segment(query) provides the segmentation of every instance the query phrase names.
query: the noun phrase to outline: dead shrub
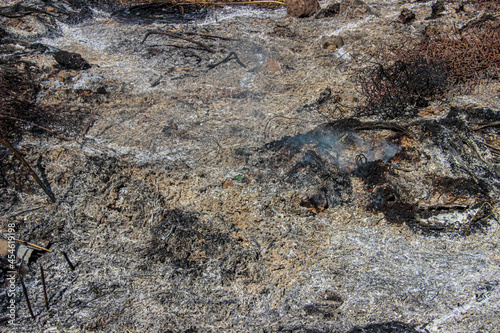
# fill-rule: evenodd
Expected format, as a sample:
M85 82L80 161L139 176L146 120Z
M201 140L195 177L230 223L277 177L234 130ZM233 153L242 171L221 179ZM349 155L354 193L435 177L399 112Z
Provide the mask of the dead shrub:
M476 24L461 30L455 29L445 33L440 33L432 29L428 29L425 38L418 44L412 52L422 54L428 59L432 61L442 63L446 68L447 74L453 85L461 85L462 91L469 91L483 80L499 79L498 69L500 68L500 22L494 22L487 20L482 23Z
M398 60L393 64L386 66L380 64L360 78L362 91L366 99L365 103L361 109L361 113L366 115L383 113L383 118L394 118L406 115L408 116L413 115L415 109L407 108L412 106L421 107L428 105L428 100L441 95L448 90L449 82L445 68L442 64L429 61L422 57L418 59L404 60Z
M429 100L440 98L450 93L469 93L481 82L492 80L498 80L500 63L500 24L495 21L486 20L483 22L460 30L456 29L445 32L439 32L431 27L427 29L424 37L419 40L409 40L402 45L394 46L385 46L369 54L370 60L377 65L365 69L359 73L358 80L364 100L359 108L359 115L372 115L376 114L384 118L392 118L416 115L416 108L426 106Z

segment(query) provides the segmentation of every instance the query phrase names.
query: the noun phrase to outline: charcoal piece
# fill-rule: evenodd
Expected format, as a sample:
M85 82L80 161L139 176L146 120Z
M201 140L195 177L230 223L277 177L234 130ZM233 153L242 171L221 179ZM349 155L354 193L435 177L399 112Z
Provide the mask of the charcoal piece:
M416 17L416 15L414 12L407 8L404 8L401 12L399 18L400 22L406 24L410 23L414 21Z
M88 69L91 67L85 59L83 59L81 55L77 53L73 53L65 51L60 51L54 54L54 58L60 66L66 69Z
M446 8L444 4L444 1L440 0L438 0L433 4L431 8L432 8L431 19L434 19L439 17L443 15L443 11L444 13L446 10Z

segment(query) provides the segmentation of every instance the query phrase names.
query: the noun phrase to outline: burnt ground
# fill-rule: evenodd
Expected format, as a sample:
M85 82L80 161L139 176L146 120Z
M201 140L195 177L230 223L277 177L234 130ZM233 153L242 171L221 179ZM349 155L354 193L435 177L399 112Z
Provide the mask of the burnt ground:
M375 112L360 117L355 107L363 97L355 78L363 64L357 56L379 44L420 37L428 26L447 27L472 21L481 14L467 7L455 13L456 2L445 3L447 12L430 20L432 2L351 2L345 14L329 13L306 19L286 18L286 9L232 8L187 8L185 12L149 12L143 7L126 10L110 2L24 2L14 10L6 0L2 12L2 68L18 69L20 60L36 68L38 88L33 102L79 115L70 126L59 124L51 129L71 137L69 142L25 123L14 144L58 199L54 205L6 148L1 146L0 205L2 229L15 222L17 239L48 246L52 252L39 251L21 269L35 319L30 316L19 280L15 295L16 313L15 324L8 324L8 291L1 290L0 330L9 332L496 332L500 326L500 278L498 196L500 185L498 123L500 119L498 79L482 82L467 93L450 94L419 108L414 115L386 119ZM80 54L86 63L80 68L68 69L55 61L54 54L60 50ZM410 25L398 22L402 8L412 8L417 17ZM341 36L345 44L339 49L322 48L332 36ZM39 265L43 265L50 309L46 310ZM168 31L198 41L193 42L150 31ZM3 284L9 271L2 266Z

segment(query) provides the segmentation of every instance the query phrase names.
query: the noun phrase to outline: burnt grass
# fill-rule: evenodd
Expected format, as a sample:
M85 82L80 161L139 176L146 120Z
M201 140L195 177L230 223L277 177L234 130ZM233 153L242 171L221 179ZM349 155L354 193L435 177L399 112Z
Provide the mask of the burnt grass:
M31 243L28 257L16 259L15 270L27 286L27 293L7 294L9 267L6 254L0 255L0 327L21 332L53 330L91 332L134 331L193 332L418 332L495 330L498 323L498 194L500 190L499 112L494 101L481 99L482 93L498 90L498 58L482 39L497 46L498 19L457 10L455 17L444 10L455 3L439 3L429 8L415 4L416 15L408 22L394 21L400 5L342 1L323 9L314 19L277 18L275 10L266 9L242 22L225 18L227 8L161 3L129 4L118 1L75 1L24 2L0 8L0 15L7 30L0 30L0 138L13 144L57 200L52 204L12 150L0 144L0 228L5 239L7 225L15 223L15 238ZM344 51L324 49L324 39L339 27L355 24L341 33L346 43ZM16 322L9 323L8 302L16 302ZM480 1L466 4L490 10L496 3ZM40 271L43 264L49 304L44 297ZM476 58L466 46L472 43L480 53ZM466 59L471 68L461 70ZM451 27L463 22L461 31Z

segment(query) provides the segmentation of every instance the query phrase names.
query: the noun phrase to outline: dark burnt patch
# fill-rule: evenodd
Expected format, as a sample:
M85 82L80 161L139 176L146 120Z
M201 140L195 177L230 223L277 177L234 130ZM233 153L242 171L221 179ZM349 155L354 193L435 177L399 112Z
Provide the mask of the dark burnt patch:
M196 267L196 262L189 257L194 252L199 241L203 239L203 235L196 229L200 226L200 222L196 213L174 209L166 212L163 216L162 220L155 226L151 228L152 237L148 248L145 253L148 259L154 262L163 264L168 263L173 264L174 266L187 269Z
M366 162L358 161L357 165L358 165L357 169L353 172L358 176L359 176L370 189L374 188L376 185L386 183L385 173L391 171L387 164L379 160L376 161Z
M259 264L260 250L256 248L245 249L238 240L234 238L226 231L222 231L214 225L213 221L205 221L200 219L198 212L176 208L164 212L159 222L150 229L151 237L148 245L142 252L148 264L152 266L166 266L195 277L208 270L219 280L221 284L225 284L237 278L242 278L249 281L260 279L263 273L263 267Z
M294 188L300 189L303 196L300 200L299 205L317 213L338 205L345 204L351 200L352 190L351 180L348 172L340 170L335 164L336 158L332 155L341 136L328 125L319 127L312 131L292 137L288 137L268 143L262 151L269 150L274 153L265 163L269 169L271 177L279 177L281 181L288 184Z
M457 198L471 196L475 196L480 195L487 196L484 187L479 184L472 179L461 178L443 177L437 177L432 180L432 184L435 189L443 193L448 193Z
M458 178L474 179L477 185L481 187L481 192L488 193L494 189L500 189L500 174L497 166L491 163L491 152L488 147L479 136L474 133L469 125L464 119L464 113L457 109L452 109L446 118L438 120L422 121L421 126L422 134L421 141L431 140L432 144L441 150L454 174Z

